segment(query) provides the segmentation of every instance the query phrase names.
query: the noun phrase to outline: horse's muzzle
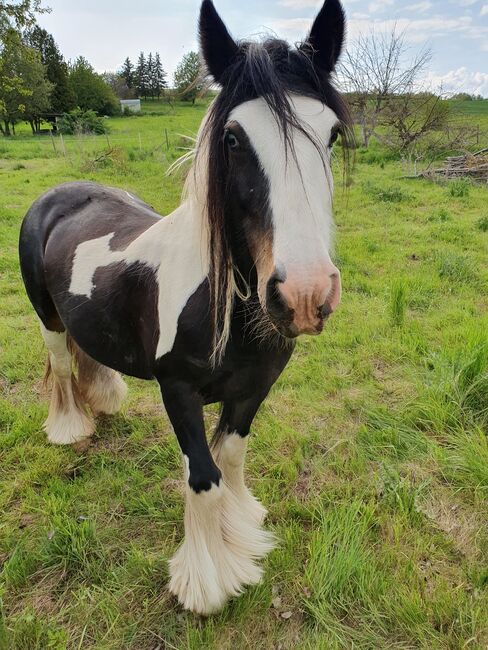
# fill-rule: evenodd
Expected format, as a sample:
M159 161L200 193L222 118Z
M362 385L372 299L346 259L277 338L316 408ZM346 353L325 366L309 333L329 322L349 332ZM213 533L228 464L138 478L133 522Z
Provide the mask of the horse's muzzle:
M335 310L340 302L341 294L341 284L340 271L330 262L323 267L308 273L294 274L290 273L285 277L283 272L275 271L267 283L266 300L266 309L269 316L280 333L291 338L304 334L318 334L322 331L325 321Z

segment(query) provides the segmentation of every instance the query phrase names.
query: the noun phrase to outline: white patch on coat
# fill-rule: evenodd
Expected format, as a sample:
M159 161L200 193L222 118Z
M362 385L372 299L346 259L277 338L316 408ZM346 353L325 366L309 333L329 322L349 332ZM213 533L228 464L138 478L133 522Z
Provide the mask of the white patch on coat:
M296 160L291 151L286 154L281 128L264 100L260 98L246 102L236 107L230 114L229 121L237 121L245 131L254 149L269 182L270 190L269 202L273 221L273 252L275 267L283 266L285 270L291 269L303 275L306 281L310 265L325 259L330 261L329 252L333 229L332 205L333 182L327 149L332 129L338 121L334 112L316 99L290 94L290 100L300 123L323 147L323 158L310 140L296 129L291 133L296 155Z
M188 300L208 274L209 265L208 258L206 230L202 222L201 214L193 206L192 201L186 201L175 211L152 226L140 235L122 251L114 251L110 249L110 242L114 233L80 243L75 252L69 291L73 294L91 298L94 288L94 278L96 270L117 262L129 265L137 263L145 265L156 273L159 295L158 299L159 335L156 358L159 358L171 350L176 336L178 319Z

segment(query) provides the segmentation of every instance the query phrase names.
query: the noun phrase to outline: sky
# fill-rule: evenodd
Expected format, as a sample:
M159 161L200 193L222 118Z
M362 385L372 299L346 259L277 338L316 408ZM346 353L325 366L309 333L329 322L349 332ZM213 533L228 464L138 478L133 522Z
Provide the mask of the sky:
M65 57L69 60L84 55L99 72L119 69L127 55L135 62L140 51L159 51L163 65L171 78L177 63L185 52L197 49L196 26L200 2L196 0L46 0L43 4L51 7L52 13L39 16L39 23L52 33ZM488 96L488 0L343 0L348 22L348 43L361 33L388 31L396 24L399 30L403 30L412 54L426 46L432 50L433 56L426 72L426 82L434 89L441 87L445 93L468 92ZM242 38L272 33L293 42L303 39L321 5L320 0L213 0L233 37Z

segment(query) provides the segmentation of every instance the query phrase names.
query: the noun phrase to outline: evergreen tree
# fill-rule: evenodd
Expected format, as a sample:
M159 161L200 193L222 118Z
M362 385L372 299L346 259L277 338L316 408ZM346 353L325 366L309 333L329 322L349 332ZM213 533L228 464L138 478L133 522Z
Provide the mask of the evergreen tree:
M53 89L51 95L51 110L56 113L61 113L68 112L76 106L76 98L72 90L69 85L68 67L53 38L46 30L36 25L26 35L25 39L28 45L34 49L39 53L41 61L46 68L46 74L48 79L53 85Z
M147 66L145 57L143 52L141 52L138 58L138 61L135 73L135 84L138 95L146 98L148 93L148 87Z
M147 91L151 98L154 99L155 90L154 67L154 61L152 53L150 52L147 59L146 64L147 87Z
M124 62L120 75L120 76L124 78L127 86L130 90L134 87L135 79L135 74L134 67L128 56Z
M177 92L184 101L190 101L195 102L196 97L203 87L202 81L200 81L201 69L200 59L198 53L194 52L189 52L183 56L182 60L177 67L174 76L174 84Z
M167 87L167 81L166 79L167 75L162 66L160 56L157 51L155 55L154 68L154 85L155 93L158 99L160 98L161 94Z

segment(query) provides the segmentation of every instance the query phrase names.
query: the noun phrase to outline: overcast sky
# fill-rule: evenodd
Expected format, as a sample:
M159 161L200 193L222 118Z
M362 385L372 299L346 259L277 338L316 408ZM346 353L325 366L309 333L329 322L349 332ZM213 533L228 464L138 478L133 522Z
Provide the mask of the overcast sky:
M53 34L66 58L73 59L80 54L86 57L99 72L118 69L127 55L135 61L139 52L159 51L164 67L171 76L177 63L185 52L197 48L195 33L199 4L199 0L46 0L45 5L52 7L52 13L39 18L40 24ZM463 90L488 96L488 0L343 0L348 18L348 37L350 41L360 32L367 32L371 27L377 31L390 29L396 22L400 29L405 29L408 41L414 49L427 45L432 49L434 55L429 67L429 80L436 86L442 84L444 91L457 92ZM232 34L238 38L272 32L293 42L302 38L321 3L314 0L214 0L216 6Z

